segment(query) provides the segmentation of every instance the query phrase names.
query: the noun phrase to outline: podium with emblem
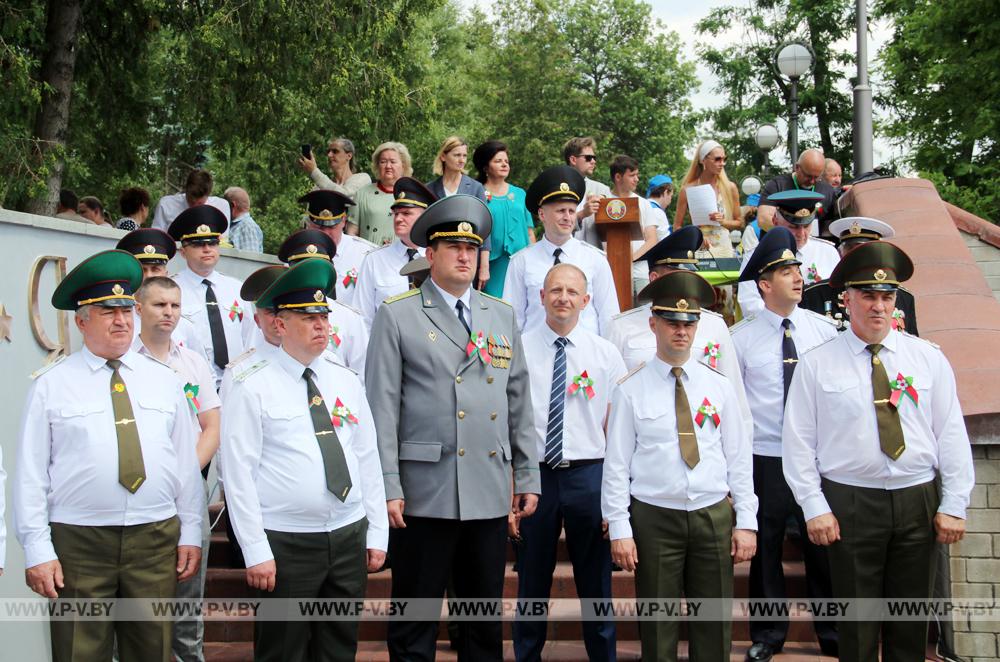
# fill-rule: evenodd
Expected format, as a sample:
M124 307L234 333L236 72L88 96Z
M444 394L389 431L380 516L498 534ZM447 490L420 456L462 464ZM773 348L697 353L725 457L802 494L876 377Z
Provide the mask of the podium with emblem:
M636 196L628 198L605 198L600 201L600 206L595 217L595 225L602 239L606 244L606 252L614 280L619 303L622 311L633 308L632 285L632 240L642 240L639 205L639 200Z

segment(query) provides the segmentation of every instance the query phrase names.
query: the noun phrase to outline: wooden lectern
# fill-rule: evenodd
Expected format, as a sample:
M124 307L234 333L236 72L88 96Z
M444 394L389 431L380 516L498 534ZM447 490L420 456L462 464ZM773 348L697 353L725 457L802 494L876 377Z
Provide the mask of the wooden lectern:
M621 311L630 310L633 306L632 287L632 240L643 240L640 221L639 200L638 196L628 198L603 198L595 218L595 224L601 237L606 243L606 251L615 283Z

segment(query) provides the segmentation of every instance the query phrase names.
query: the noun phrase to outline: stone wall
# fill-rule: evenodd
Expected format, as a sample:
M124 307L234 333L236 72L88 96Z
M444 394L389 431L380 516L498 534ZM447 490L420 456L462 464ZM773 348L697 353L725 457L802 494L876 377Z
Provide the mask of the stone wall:
M983 273L995 297L1000 301L1000 248L985 242L980 237L961 231L961 235Z

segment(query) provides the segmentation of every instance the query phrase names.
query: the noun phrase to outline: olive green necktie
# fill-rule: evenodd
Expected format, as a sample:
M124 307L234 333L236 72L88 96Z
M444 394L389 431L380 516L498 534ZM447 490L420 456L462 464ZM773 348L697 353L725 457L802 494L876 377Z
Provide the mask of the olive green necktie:
M309 402L309 410L324 465L328 490L342 502L346 500L352 484L344 452L333 426L330 413L325 404L323 397L313 379L315 373L309 368L305 368L303 376L307 384L307 394Z
M119 471L119 483L133 495L146 478L139 436L130 399L125 384L118 371L122 363L120 360L108 360L107 364L113 371L110 383L110 390L118 447Z
M688 400L682 381L683 369L675 366L671 371L675 378L675 413L677 424L677 430L681 455L688 467L693 469L700 461L700 457Z
M888 377L882 361L878 357L879 351L884 347L880 344L869 344L866 349L872 354L871 363L872 367L871 376L875 410L881 449L891 460L896 460L906 448L898 410L890 403L891 389Z

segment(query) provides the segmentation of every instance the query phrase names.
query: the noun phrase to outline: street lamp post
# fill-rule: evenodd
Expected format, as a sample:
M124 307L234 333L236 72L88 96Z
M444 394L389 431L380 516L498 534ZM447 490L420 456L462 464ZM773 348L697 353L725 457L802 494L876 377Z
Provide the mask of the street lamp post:
M755 135L755 141L759 149L761 149L764 155L764 169L763 173L766 178L769 173L769 153L777 146L780 136L778 129L773 124L764 124L757 128Z
M798 156L798 80L813 67L813 55L809 48L803 44L796 42L792 42L779 47L775 55L775 64L779 72L790 80L791 85L789 102L790 110L789 135L789 153L792 165L796 163Z
M853 91L854 99L853 150L854 170L855 176L873 170L873 122L872 91L869 83L867 65L867 13L866 0L857 0L856 14L857 18L857 82Z

